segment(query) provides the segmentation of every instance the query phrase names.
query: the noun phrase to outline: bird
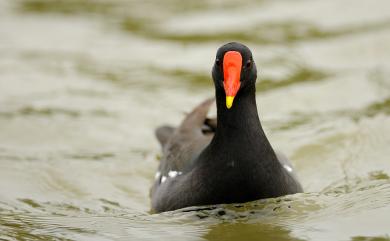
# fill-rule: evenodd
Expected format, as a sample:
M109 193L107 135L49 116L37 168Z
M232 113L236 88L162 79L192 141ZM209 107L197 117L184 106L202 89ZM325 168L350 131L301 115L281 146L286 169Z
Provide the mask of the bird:
M156 213L175 210L187 207L219 204L242 203L262 199L276 197L303 192L302 187L289 160L281 153L274 150L266 136L259 118L256 101L256 88L257 70L250 48L238 42L231 42L221 46L217 51L212 71L212 77L215 88L215 98L207 99L193 109L177 128L167 125L156 128L155 134L162 148L162 154L154 182L150 190L151 202L151 210ZM208 111L215 102L217 109L217 118L207 118Z

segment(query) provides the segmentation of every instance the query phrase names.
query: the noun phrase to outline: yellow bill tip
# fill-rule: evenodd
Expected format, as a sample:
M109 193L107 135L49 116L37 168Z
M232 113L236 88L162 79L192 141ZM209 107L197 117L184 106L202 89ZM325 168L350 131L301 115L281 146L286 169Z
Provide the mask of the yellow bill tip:
M231 108L233 104L234 96L226 96L226 106L229 110Z

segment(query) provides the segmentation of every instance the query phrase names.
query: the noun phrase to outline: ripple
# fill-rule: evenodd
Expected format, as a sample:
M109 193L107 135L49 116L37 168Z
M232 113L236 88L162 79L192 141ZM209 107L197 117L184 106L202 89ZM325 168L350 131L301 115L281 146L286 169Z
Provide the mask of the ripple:
M7 118L11 118L27 116L55 116L60 115L69 117L73 118L77 118L83 116L105 117L105 118L113 116L113 114L101 109L93 110L87 112L85 111L74 110L61 108L49 107L41 107L25 106L17 110L9 111L0 111L0 117Z

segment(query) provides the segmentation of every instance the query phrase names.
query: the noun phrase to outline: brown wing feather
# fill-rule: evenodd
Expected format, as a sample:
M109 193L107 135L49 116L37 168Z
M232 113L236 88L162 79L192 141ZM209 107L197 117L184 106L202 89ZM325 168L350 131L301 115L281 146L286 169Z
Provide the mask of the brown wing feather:
M210 142L213 136L213 131L205 131L205 125L209 109L214 102L214 98L211 99L208 99L196 107L187 115L178 128L175 129L171 127L165 126L161 127L156 130L156 135L163 148L163 156L160 165L160 172L163 173L173 170L182 171L191 165L193 161ZM211 130L213 128L207 127Z

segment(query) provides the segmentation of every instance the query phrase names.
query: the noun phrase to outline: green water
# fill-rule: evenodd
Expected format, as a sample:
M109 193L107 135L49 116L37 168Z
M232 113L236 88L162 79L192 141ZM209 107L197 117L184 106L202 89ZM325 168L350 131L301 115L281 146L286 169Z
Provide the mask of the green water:
M1 0L0 5L0 240L325 240L381 241L390 239L390 6L388 0L368 1L337 0L327 1L253 1L185 1L65 0ZM216 50L222 43L236 40L244 43L252 49L259 71L257 99L263 125L273 146L289 156L296 168L307 193L239 205L221 206L151 215L148 194L158 162L159 147L152 130L163 123L179 124L185 112L214 93L210 72Z

